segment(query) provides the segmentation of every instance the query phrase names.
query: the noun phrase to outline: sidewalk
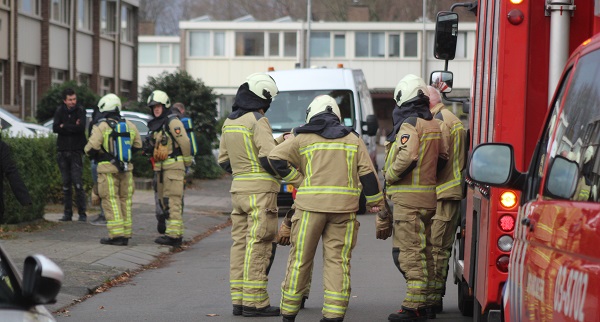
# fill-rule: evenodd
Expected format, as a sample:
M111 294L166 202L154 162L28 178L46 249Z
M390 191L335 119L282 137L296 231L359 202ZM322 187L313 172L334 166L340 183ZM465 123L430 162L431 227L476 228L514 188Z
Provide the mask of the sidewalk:
M23 232L15 233L16 238L0 241L17 267L22 271L23 263L26 256L37 253L47 256L61 267L65 275L62 287L56 304L46 306L50 312L54 312L76 301L112 278L129 271L134 271L154 261L158 255L170 253L172 247L155 244L154 239L159 236L156 230L154 195L152 190L135 190L133 200L133 237L127 246L119 246L103 245L99 243L100 238L109 236L106 226L97 226L76 221L63 223L58 221L63 213L49 213L45 215L46 220L59 222L56 226L50 229L31 233ZM184 241L188 241L228 222L231 205L229 190L231 181L230 175L221 179L197 181L195 188L185 190L183 219L185 223ZM98 212L89 212L88 220L94 219Z

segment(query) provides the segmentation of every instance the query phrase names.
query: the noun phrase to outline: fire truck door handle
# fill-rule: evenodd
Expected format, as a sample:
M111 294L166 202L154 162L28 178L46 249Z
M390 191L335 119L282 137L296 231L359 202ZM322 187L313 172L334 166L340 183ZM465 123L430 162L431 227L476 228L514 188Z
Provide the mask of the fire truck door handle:
M532 231L534 230L534 225L532 221L528 218L523 218L525 219L522 219L521 223L525 226L529 227L529 230Z

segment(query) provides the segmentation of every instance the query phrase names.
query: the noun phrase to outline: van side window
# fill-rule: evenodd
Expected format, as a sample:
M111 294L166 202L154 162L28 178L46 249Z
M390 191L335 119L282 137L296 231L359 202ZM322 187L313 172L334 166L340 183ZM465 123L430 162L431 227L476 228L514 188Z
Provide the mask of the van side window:
M600 159L597 155L600 144L600 109L598 105L600 101L600 51L594 51L580 58L574 71L568 90L565 94L562 112L555 126L556 135L549 147L549 157L548 164L552 166L552 160L558 155L578 164L578 178L573 178L575 190L570 199L576 201L598 201L598 186L600 182ZM562 93L556 104L560 104ZM549 131L548 136L551 137L553 131ZM551 173L548 168L545 173ZM554 106L556 112L558 106Z

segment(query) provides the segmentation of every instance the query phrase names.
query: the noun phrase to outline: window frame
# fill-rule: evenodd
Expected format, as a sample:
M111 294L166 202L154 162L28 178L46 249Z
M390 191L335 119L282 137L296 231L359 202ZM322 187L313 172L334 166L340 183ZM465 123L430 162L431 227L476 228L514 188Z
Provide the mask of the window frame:
M136 23L136 18L134 14L133 15L134 10L133 6L126 3L122 3L121 6L120 23L119 27L120 31L121 42L133 44L134 40L134 27ZM131 25L131 28L126 27ZM125 24L125 27L122 26Z
M28 15L36 17L41 17L41 0L20 0L22 1L18 1L18 11L19 13ZM26 1L31 7L31 11L24 11L24 7L23 6Z
M70 17L71 19L70 11L71 1L67 0L50 0L50 21L54 23L65 25L70 25ZM58 7L54 7L54 3L56 3Z
M117 29L118 24L117 17L117 2L114 0L101 0L100 7L100 34L106 37L115 38L118 32Z
M266 54L268 52L267 43L268 43L266 35L267 32L263 31L249 30L235 30L234 33L234 57L246 57L250 58L263 57L267 57ZM245 37L241 40L243 41L242 46L243 53L238 55L238 35L249 34L262 35L262 39L262 43L260 43L260 39L261 37L255 37L259 42L255 46L254 44L255 50L259 52L255 55L246 55L245 53L247 48L246 45L246 39L251 39Z
M77 29L79 30L91 32L92 30L92 26L93 8L91 0L78 0L77 5Z

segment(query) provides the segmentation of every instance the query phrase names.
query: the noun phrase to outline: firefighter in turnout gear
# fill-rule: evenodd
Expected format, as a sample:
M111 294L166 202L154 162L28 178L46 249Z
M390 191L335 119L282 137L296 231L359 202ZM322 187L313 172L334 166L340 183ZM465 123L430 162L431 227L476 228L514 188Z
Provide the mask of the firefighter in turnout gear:
M156 184L155 190L158 195L159 204L162 210L162 214L166 220L166 230L164 235L155 239L155 243L179 247L182 242L184 227L182 216L182 208L184 185L185 168L191 165L190 142L183 124L170 109L171 103L167 94L160 90L154 90L147 100L147 105L152 111L154 117L148 124L151 134L151 140L145 152L152 155L154 162L154 173Z
M239 87L232 107L233 111L224 122L220 144L218 163L234 176L230 190L233 209L231 214L233 243L230 252L230 289L234 315L253 316L278 316L280 312L279 307L271 306L267 291L268 273L275 254L278 219L277 198L280 185L268 163L267 156L276 145L268 119L264 115L270 106L272 98L279 92L275 82L270 76L264 73L256 73L247 77L246 82Z
M432 278L434 268L430 242L431 236L431 221L436 209L436 169L443 167L448 159L447 144L443 139L440 123L434 119L429 109L429 100L427 88L423 80L415 75L409 74L400 80L395 90L394 97L397 105L393 112L394 129L387 138L386 147L386 159L383 171L386 183L387 194L394 203L393 216L394 223L393 260L407 281L407 293L399 311L389 315L388 321L427 321L428 294L433 290Z
M448 148L448 161L438 174L436 190L437 200L437 206L435 214L432 219L431 233L432 253L434 264L434 272L433 277L434 291L428 301L435 313L440 313L443 308L442 296L444 296L450 256L457 226L460 220L460 204L463 197L463 179L462 175L465 165L465 153L466 132L461 120L448 110L442 102L439 91L434 87L428 86L430 102L430 110L434 118L441 121L443 130L449 129Z
M307 108L306 125L294 129L294 137L285 141L273 149L269 156L269 162L278 175L297 188L296 198L294 202L296 209L292 219L290 242L291 246L286 271L286 276L282 284L281 311L284 321L294 321L301 306L302 298L309 286L312 272L314 255L320 239L323 243L324 302L321 321L343 321L347 309L351 291L350 274L350 262L353 248L356 244L359 223L356 219L361 191L360 184L366 197L367 205L373 210L385 209L383 196L378 178L365 144L358 134L352 128L341 125L341 115L337 102L331 96L322 95L315 98Z
M133 168L133 163L123 163L116 157L117 153L115 141L117 137L113 136L114 128L119 122L125 122L129 135L129 143L133 152L142 148L142 142L138 130L132 122L122 119L120 112L122 106L119 98L114 94L107 94L98 101L99 112L103 115L93 127L88 141L84 149L85 153L98 162L97 170L98 174L98 192L106 218L109 237L100 239L100 243L114 245L127 245L129 240L132 236L132 198L134 190L134 185L132 172Z

